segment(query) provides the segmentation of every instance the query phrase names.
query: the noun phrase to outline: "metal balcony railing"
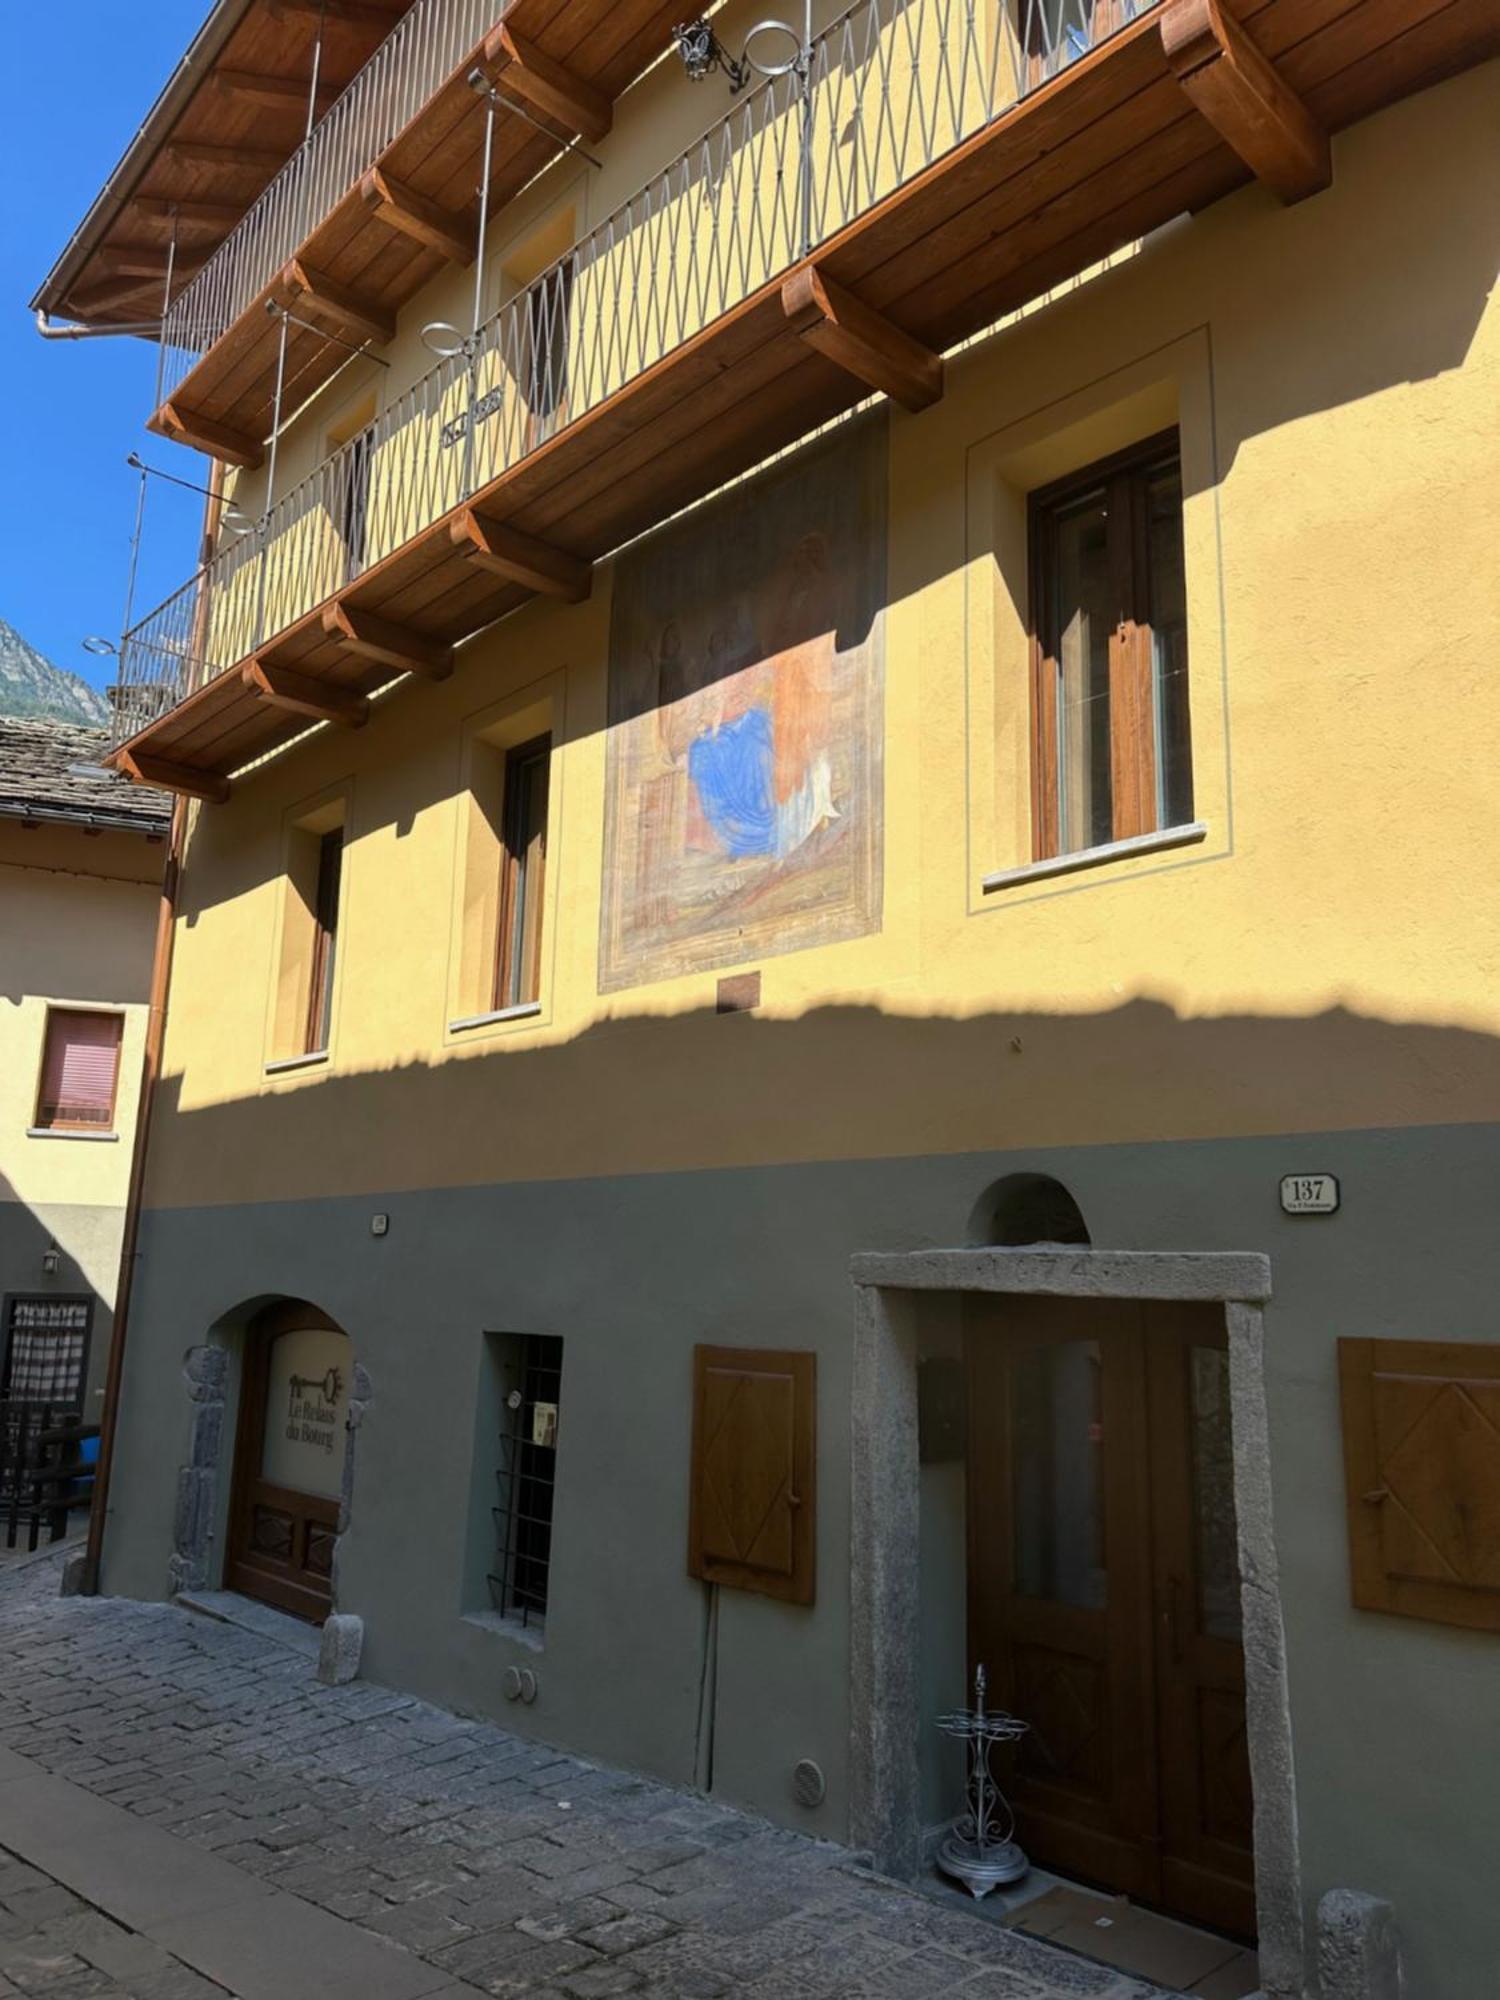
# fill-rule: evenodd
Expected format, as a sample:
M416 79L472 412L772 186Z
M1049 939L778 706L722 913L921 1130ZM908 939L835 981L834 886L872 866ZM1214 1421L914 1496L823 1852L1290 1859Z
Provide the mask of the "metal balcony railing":
M217 342L506 11L506 0L417 0L166 313L162 336L163 357L159 400L168 400L200 357Z
M744 300L1153 2L1148 0L859 0L815 42L807 77L791 71L747 92L722 121L471 335L462 352L440 362L388 406L372 425L276 502L265 517L124 636L115 728L118 741L232 667Z

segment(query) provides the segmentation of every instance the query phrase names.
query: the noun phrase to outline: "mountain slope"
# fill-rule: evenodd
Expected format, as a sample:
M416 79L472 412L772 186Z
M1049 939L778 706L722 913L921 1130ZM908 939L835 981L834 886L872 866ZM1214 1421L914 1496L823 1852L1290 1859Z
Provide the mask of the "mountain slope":
M99 728L108 722L110 711L104 697L78 676L52 665L6 622L0 618L0 715L25 718L43 718Z

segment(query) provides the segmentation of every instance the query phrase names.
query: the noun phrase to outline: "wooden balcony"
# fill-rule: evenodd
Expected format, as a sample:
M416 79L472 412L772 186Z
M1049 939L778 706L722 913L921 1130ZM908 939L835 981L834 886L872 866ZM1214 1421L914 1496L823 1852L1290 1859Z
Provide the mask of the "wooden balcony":
M192 281L303 142L317 74L316 108L325 112L397 24L407 0L248 0L226 33L199 36L191 63L198 80L185 89L169 88L32 304L93 326L143 321L160 315L174 233L177 247L171 263L174 297Z
M597 142L610 128L613 101L662 52L682 0L494 0L429 25L420 1L351 92L389 103L413 100L411 114L385 145L359 150L360 128L378 122L381 103L334 106L326 133L311 136L305 171L294 161L251 216L176 302L168 321L166 343L192 362L148 421L150 429L236 465L257 466L274 423L283 308L289 313L281 409L293 410L346 362L352 344L390 340L398 312L448 264L468 265L475 255L485 127L485 104L465 79L478 67L516 111L496 118L490 196L496 206L514 195L570 141ZM446 42L470 20L485 27L434 80L414 89ZM334 163L317 159L320 136Z
M1258 174L1286 200L1312 195L1328 181L1328 136L1406 94L1497 52L1496 16L1488 0L1258 0L1238 25L1211 0L1166 0L1119 30L765 280L452 503L434 510L354 578L261 637L242 657L193 668L214 675L138 730L114 755L132 776L211 800L228 796L230 775L319 720L357 727L368 715L367 695L399 671L436 678L452 670L452 647L535 595L581 596L597 558L877 390L918 409L942 393L943 350L1168 219L1209 205Z

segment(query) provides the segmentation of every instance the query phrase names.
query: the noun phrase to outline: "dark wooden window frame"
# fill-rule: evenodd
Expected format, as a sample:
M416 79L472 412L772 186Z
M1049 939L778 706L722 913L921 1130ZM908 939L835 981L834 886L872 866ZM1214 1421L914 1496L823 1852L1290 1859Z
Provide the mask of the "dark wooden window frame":
M340 535L344 544L346 577L351 580L363 571L369 537L370 495L374 460L375 424L373 419L346 439L338 448L346 453L343 466L342 487L338 502Z
M32 1124L32 1130L71 1133L112 1133L115 1129L125 1024L125 1012L115 1009L49 1004L46 1010ZM54 1022L59 1016L84 1014L111 1019L115 1024L114 1064L108 1117L104 1122L60 1117L44 1117L44 1095Z
M1155 707L1145 484L1150 475L1180 456L1180 433L1174 425L1031 493L1028 505L1029 625L1032 709L1031 748L1033 859L1048 860L1063 854L1058 776L1060 748L1056 694L1057 638L1051 630L1051 581L1056 573L1056 525L1060 510L1100 486L1108 492L1110 561L1119 613L1109 639L1112 839L1118 841L1158 831L1156 813ZM1190 770L1191 744L1185 737L1182 748Z
M528 418L528 439L532 445L543 440L565 422L569 393L568 369L573 335L573 267L570 259L544 272L526 288L526 362L523 386Z
M344 830L341 825L318 836L317 872L313 911L314 931L304 1038L304 1052L309 1055L326 1053L331 1037L331 1010L342 888Z
M547 821L550 806L552 737L547 731L507 750L505 755L501 809L501 875L492 1005L497 1010L536 1003L540 997L542 940L545 912ZM533 864L527 842L528 770L539 763L544 773L540 848ZM520 955L529 911L533 913L530 964L522 963Z

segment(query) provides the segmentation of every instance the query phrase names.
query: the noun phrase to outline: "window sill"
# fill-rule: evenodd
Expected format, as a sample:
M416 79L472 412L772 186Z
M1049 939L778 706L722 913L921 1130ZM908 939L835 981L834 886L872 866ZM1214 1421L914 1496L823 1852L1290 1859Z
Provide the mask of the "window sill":
M63 1127L28 1127L26 1137L34 1139L80 1141L90 1143L118 1143L120 1135L117 1131L82 1128Z
M984 894L1066 875L1114 862L1197 844L1207 838L1207 823L1195 822L1088 848L987 875L982 879L981 887Z
M541 1001L531 1001L504 1008L457 1019L449 1022L448 1027L450 1034L537 1017L542 1013Z
M273 1076L325 1065L329 1062L329 1051L325 1049L269 1062L264 1065L264 1075Z
M507 1639L539 1655L545 1650L545 1623L536 1622L523 1626L519 1619L490 1611L463 1613L464 1622L491 1634Z

